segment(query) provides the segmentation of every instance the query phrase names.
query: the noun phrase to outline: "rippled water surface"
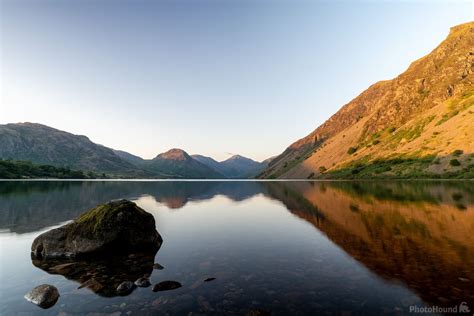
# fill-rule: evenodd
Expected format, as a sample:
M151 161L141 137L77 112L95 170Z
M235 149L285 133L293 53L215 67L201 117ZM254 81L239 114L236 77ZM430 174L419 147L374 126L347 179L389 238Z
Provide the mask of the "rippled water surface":
M288 182L151 182L129 181L117 182L33 181L29 182L0 182L0 315L37 314L58 315L100 313L119 315L167 314L174 315L219 314L252 315L306 315L319 313L338 314L409 314L410 308L427 306L454 307L462 303L474 309L474 182ZM119 198L131 199L155 217L157 229L163 238L164 243L154 257L111 258L107 261L83 261L66 268L58 263L43 264L30 260L30 245L34 238L43 232L71 220L84 211L100 203ZM150 274L152 284L167 280L178 281L183 287L169 291L154 292L150 288L137 288L127 296L116 296L113 285L124 280L134 280L144 274ZM32 288L44 282L58 287L61 296L56 304L45 311L22 298Z

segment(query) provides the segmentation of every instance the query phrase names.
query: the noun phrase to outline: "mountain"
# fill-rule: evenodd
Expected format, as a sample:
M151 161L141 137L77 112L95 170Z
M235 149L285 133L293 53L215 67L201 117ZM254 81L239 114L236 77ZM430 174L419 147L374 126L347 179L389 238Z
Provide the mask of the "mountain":
M253 178L260 172L268 165L267 160L261 163L245 157L239 155L235 155L226 160L219 162L212 158L200 155L193 155L192 157L202 163L223 175L228 178Z
M266 168L277 156L273 156L271 157L270 157L262 161L261 164L265 165Z
M144 168L149 171L161 173L168 178L193 178L191 179L200 178L226 178L223 175L200 162L194 159L184 151L180 149L172 149L159 155L153 159L145 162Z
M139 166L143 165L144 162L145 164L145 160L144 159L140 157L121 150L113 150L115 154L121 158L122 159L132 164L132 165Z
M261 169L254 171L258 163L244 157L236 156L224 162L218 162L209 157L197 155L193 158L181 149L173 149L159 155L153 159L147 160L124 151L111 149L94 143L85 136L73 134L36 123L18 123L12 124L0 125L0 160L11 160L10 164L5 162L3 170L10 177L17 175L21 177L35 177L40 174L47 177L58 173L63 177L71 177L69 173L92 173L88 177L101 176L104 172L107 177L146 178L219 178L236 177L247 177L250 173L253 177ZM16 161L28 161L36 165L14 162ZM28 170L27 174L17 174L22 171Z
M225 176L226 171L224 167L221 164L221 163L210 157L205 156L197 154L193 155L191 155L192 158L198 161L216 171Z
M145 176L147 173L137 168L114 153L112 149L94 143L85 136L72 134L43 125L34 123L20 123L12 124L0 125L0 159L7 160L19 160L30 161L36 164L50 165L57 167L66 167L77 170L99 172L115 176L119 175L124 176Z
M266 167L266 165L248 158L239 155L235 155L224 161L220 163L226 171L225 175L230 178L249 178L254 177Z
M474 103L474 21L451 28L447 38L428 55L412 63L406 71L392 80L381 81L373 85L343 107L323 124L308 135L292 144L281 154L271 161L268 168L259 175L263 178L298 178L339 177L346 178L371 177L474 177L474 111L471 107Z

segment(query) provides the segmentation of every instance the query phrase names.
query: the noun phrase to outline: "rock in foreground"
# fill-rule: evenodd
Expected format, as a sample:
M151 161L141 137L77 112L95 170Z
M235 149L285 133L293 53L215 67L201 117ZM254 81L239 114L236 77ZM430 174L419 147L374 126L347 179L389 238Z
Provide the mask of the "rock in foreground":
M24 296L26 300L35 304L45 309L53 306L57 301L59 297L59 293L56 287L47 284L43 284L36 287L29 292Z
M31 249L33 257L43 258L74 257L91 255L114 254L144 249L157 251L161 246L162 238L155 228L155 222L153 216L140 208L135 203L125 200L119 200L98 206L82 214L71 223L49 231L42 234L34 240Z

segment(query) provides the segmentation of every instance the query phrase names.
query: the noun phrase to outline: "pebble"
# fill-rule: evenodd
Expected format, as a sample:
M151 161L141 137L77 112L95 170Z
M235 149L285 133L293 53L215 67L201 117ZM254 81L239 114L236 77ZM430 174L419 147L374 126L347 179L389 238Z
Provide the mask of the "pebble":
M52 307L57 301L60 295L56 287L48 284L43 284L34 288L23 297L28 301L41 307L46 309Z
M210 277L212 278L208 278L204 280L204 282L208 282L212 281L216 279L215 277Z
M134 288L134 283L130 281L124 281L118 286L116 290L119 295L127 295L131 293Z
M136 286L141 287L149 287L151 284L148 278L144 277L137 279L134 283Z
M154 263L153 268L154 269L160 270L164 269L164 267L158 263Z

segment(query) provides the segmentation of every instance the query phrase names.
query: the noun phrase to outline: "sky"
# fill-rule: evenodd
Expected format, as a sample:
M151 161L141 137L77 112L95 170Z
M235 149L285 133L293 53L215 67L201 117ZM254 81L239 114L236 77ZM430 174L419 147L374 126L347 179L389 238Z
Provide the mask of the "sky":
M314 130L341 107L375 82L393 78L405 70L411 62L430 52L446 37L451 26L474 20L474 1L354 1L226 0L220 1L176 0L172 1L70 0L0 0L0 123L36 122L73 133L88 136L93 142L148 158L172 148L182 148L192 155L197 153L223 160L236 153L259 161L278 154L293 142Z

